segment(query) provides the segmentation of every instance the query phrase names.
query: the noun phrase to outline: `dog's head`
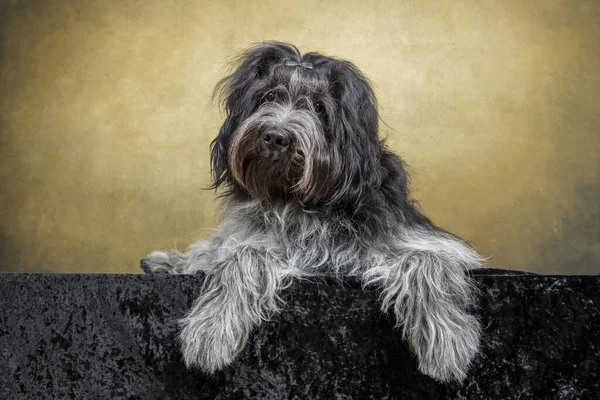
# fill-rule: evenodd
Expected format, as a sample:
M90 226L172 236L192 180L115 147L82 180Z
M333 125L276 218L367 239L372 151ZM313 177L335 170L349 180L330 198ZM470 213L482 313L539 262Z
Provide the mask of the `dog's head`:
M268 42L256 46L243 53L234 72L219 83L215 92L222 100L227 116L218 136L212 143L212 165L215 188L223 184L229 187L229 193L269 202L283 202L296 201L304 207L314 207L321 204L357 203L364 193L380 186L382 178L381 160L383 151L378 136L378 116L375 96L367 80L352 63L313 53L301 55L297 48L286 43Z

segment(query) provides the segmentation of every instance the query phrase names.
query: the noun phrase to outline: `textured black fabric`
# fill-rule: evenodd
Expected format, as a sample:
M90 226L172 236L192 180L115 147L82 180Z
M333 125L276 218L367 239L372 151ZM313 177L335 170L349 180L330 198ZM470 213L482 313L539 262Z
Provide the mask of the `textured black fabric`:
M376 292L363 292L357 282L328 279L296 282L283 296L288 302L283 312L257 330L239 358L231 367L211 377L183 368L176 340L177 320L188 309L199 292L202 276L24 274L0 274L0 399L368 399L600 399L600 276L539 276L487 270L474 274L482 289L479 314L485 328L482 350L463 386L440 384L418 373L414 359L393 325L393 321L379 312Z

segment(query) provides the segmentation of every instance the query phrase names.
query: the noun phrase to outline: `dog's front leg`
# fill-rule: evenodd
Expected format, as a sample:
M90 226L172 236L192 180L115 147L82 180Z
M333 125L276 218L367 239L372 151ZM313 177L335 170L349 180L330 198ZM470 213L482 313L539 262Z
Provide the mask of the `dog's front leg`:
M476 289L467 274L466 270L481 266L481 259L476 252L458 240L441 234L425 232L404 237L393 258L381 261L363 274L366 284L377 284L382 290L382 309L393 310L398 326L402 326L403 336L417 357L419 370L423 373L443 382L454 380L461 381L466 377L467 370L478 350L480 339L480 323L469 311L475 300Z
M244 347L253 329L279 309L280 301L278 294L290 276L286 269L264 250L244 248L231 254L216 259L213 267L207 274L202 293L187 316L180 321L182 330L180 336L185 364L189 367L197 367L210 374L230 364Z

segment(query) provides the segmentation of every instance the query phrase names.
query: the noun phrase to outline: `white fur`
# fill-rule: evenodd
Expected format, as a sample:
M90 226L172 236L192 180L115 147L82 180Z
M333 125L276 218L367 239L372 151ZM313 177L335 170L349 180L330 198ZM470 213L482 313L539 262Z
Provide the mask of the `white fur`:
M156 273L189 274L205 271L207 275L202 294L181 324L181 339L184 358L187 366L197 366L209 373L227 366L243 348L252 330L281 308L279 293L290 284L293 277L328 273L359 276L366 285L374 285L381 289L382 310L394 312L397 323L418 359L420 371L441 381L462 380L479 346L480 324L467 310L474 300L475 288L465 273L468 269L480 267L483 261L477 253L459 239L439 231L399 226L393 240L382 243L371 243L360 235L352 220L327 218L293 206L264 209L258 201L231 204L224 210L225 219L212 242L201 241L194 244L183 254L176 251L151 253L142 262L145 271Z

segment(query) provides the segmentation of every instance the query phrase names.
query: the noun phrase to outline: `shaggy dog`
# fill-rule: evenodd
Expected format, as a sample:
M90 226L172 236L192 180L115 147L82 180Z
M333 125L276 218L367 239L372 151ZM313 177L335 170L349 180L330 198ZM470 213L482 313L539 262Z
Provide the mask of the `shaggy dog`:
M222 220L213 240L196 242L186 251L153 252L141 261L146 273L192 274L202 271L206 273L202 294L181 324L182 351L186 365L211 373L230 364L244 347L253 329L282 308L280 293L296 277L324 274L359 277L366 286L374 286L381 290L381 309L393 312L398 326L417 358L420 371L440 381L462 380L478 349L480 338L480 323L469 311L474 302L475 288L466 271L482 266L482 258L463 240L437 227L420 212L410 196L406 169L400 158L389 151L378 137L378 114L375 95L364 75L350 62L313 53L302 54L293 45L277 42L266 42L251 48L242 54L233 73L219 82L215 92L223 102L227 116L211 148L213 188L224 188Z

